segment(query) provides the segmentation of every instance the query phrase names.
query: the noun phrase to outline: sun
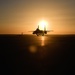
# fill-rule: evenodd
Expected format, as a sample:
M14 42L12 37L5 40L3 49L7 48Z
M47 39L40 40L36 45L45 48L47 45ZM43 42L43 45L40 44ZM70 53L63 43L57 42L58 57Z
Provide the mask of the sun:
M39 24L39 28L42 30L44 30L44 26L45 28L47 26L47 22L43 20L43 22L42 20Z

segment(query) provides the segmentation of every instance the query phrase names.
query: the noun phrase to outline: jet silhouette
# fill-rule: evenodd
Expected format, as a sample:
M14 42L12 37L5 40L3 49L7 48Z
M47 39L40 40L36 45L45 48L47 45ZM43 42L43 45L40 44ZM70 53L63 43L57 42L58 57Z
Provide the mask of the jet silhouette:
M35 31L31 31L34 33L31 34L36 34L37 36L41 36L39 35L44 36L46 34L48 33L46 32L50 32L54 30L47 31L49 30L46 30L46 27L44 27L44 30L40 30L39 28L39 24L38 27Z

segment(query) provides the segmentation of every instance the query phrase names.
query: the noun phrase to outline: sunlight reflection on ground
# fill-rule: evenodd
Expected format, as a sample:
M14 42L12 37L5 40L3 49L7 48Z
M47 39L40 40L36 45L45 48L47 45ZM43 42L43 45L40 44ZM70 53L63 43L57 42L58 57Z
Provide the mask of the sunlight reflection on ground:
M30 43L34 44L29 46L29 50L31 53L35 53L39 51L44 50L43 47L44 49L48 42L48 37L46 36L38 36L37 38L37 36L33 39L35 40Z
M37 50L38 49L34 46L30 46L29 49L31 53L35 53Z
M40 37L41 45L42 46L48 45L47 44L47 40L48 40L47 36L42 36Z
M45 44L45 37L43 35L41 38L41 46L44 46Z

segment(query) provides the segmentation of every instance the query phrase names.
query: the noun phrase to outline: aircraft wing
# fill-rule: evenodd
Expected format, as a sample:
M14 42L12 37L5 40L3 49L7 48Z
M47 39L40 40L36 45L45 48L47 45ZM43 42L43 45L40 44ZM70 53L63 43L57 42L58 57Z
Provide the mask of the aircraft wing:
M53 32L53 30L47 30L47 32Z
M35 32L33 31L27 31L30 32Z

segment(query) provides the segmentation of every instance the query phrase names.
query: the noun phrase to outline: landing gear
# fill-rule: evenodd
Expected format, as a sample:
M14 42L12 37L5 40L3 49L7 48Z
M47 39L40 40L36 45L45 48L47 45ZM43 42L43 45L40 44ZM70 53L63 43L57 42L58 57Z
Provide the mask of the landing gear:
M36 35L39 36L39 34Z
M44 34L41 35L44 36Z

